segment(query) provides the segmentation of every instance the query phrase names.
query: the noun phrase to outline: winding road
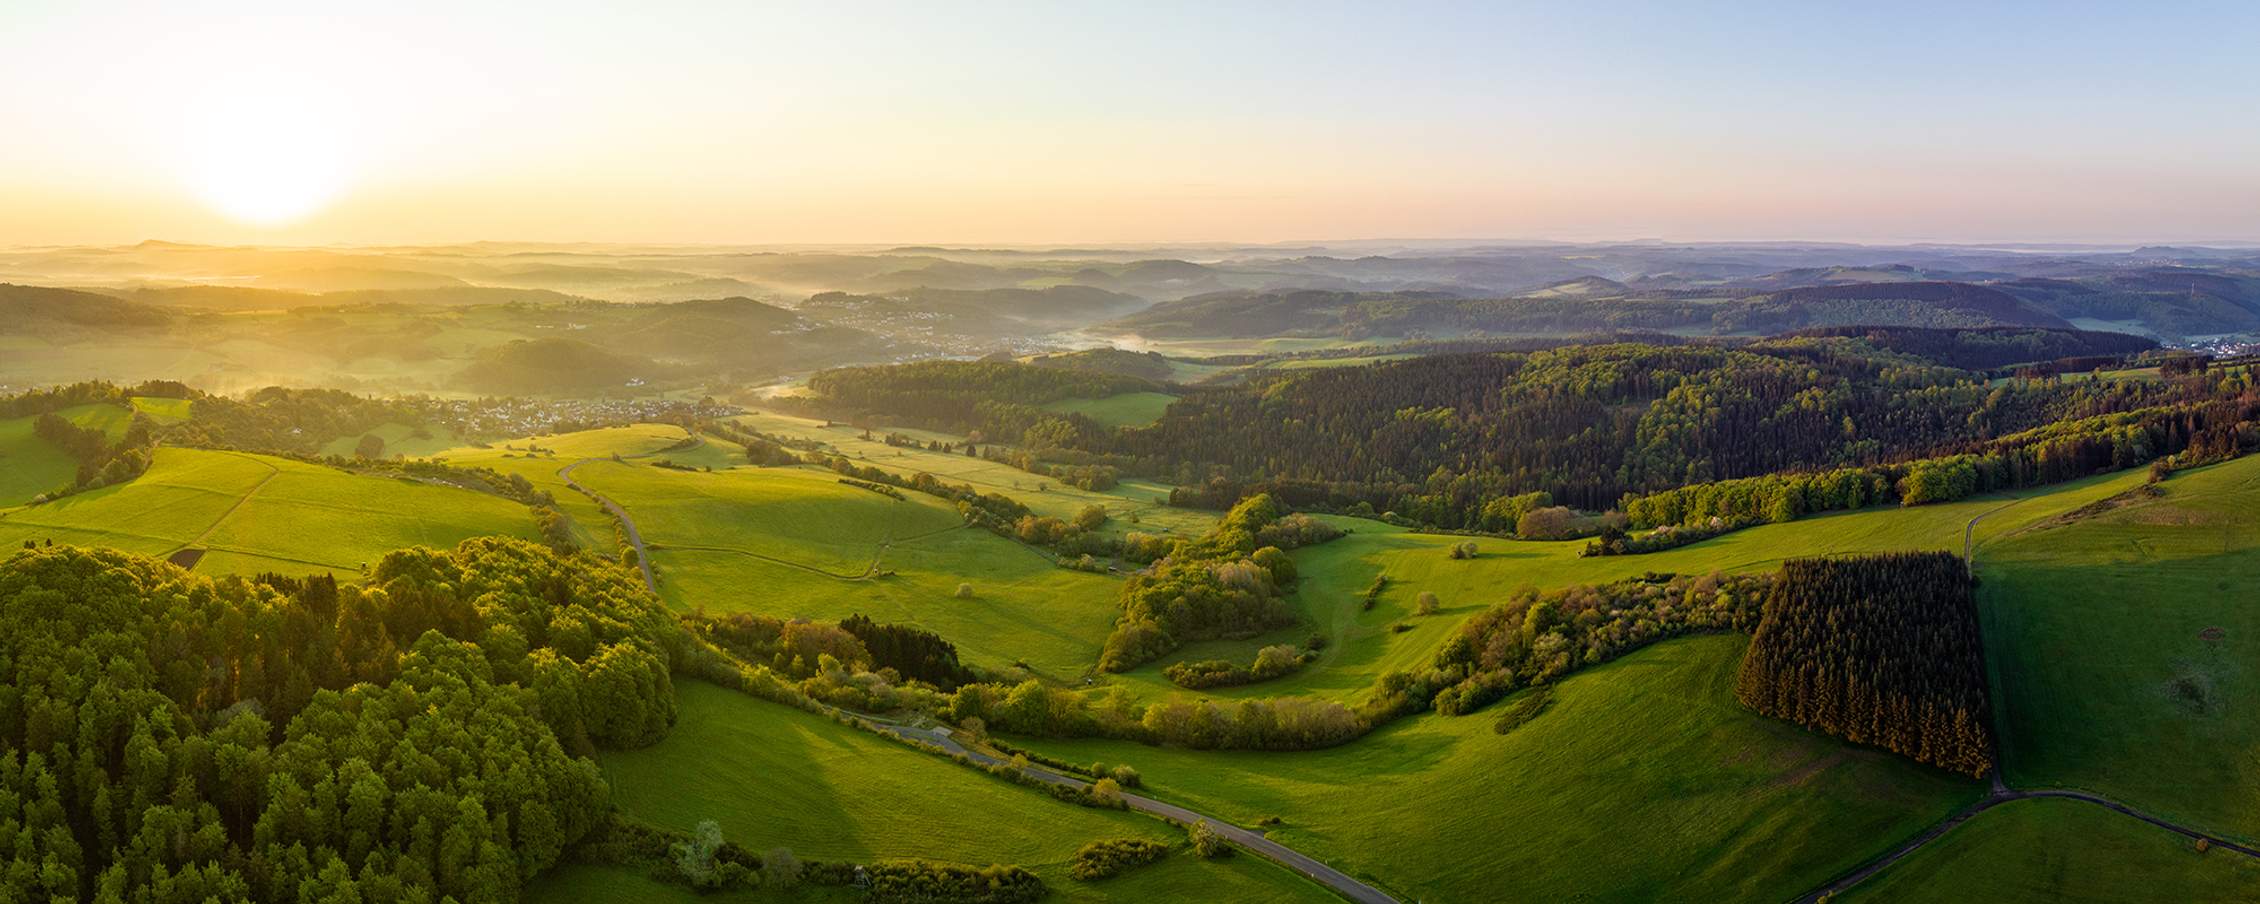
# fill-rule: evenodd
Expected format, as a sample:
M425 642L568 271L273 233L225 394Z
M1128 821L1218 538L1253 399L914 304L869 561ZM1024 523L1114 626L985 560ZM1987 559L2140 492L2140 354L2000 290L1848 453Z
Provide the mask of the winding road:
M1185 808L1127 792L1123 796L1129 808L1181 824L1205 821L1220 835L1236 845L1288 868L1360 904L1400 904L1397 899L1351 876L1255 832ZM968 748L954 739L947 730L899 724L828 706L829 710L905 740L934 746L984 765L1010 765L1006 760ZM592 458L575 461L556 472L568 486L596 501L618 520L637 557L646 585L656 594L656 584L645 543L626 508L572 479L571 471L588 461L609 460ZM1035 767L1022 767L1022 773L1046 783L1083 789L1090 783ZM766 559L770 558L741 550L730 550Z
M628 541L637 553L637 562L648 589L656 595L658 591L648 552L638 529L624 507L574 480L570 474L573 470L590 461L611 459L581 459L560 469L556 474L570 487L597 502L616 518L622 527Z

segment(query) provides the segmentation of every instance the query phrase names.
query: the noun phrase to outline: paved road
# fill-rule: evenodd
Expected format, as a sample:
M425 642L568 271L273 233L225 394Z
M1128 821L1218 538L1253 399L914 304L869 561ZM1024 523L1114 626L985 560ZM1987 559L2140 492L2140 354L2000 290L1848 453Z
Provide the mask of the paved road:
M580 484L571 477L571 472L582 464L592 461L610 459L582 459L566 466L556 473L569 487L586 495L596 501L618 519L630 544L636 551L638 565L648 589L657 594L656 582L645 545L635 524L624 508L608 498Z
M1359 904L1400 904L1395 898L1315 859L1291 849L1258 833L1187 809L1135 794L1125 793L1123 797L1130 808L1182 824L1205 821L1220 835L1239 846L1291 869ZM965 747L943 731L880 721L856 715L884 731L908 739L933 745L983 764L1002 765L1007 761ZM1025 774L1045 782L1079 789L1088 787L1088 782L1035 767L1026 767Z

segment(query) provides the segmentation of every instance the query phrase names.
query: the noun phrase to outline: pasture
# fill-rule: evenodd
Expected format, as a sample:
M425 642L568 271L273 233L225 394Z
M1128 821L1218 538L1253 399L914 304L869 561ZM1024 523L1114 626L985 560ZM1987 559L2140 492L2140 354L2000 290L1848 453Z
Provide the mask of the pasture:
M358 475L323 466L241 453L160 447L149 470L134 481L0 514L0 547L42 540L114 548L161 557L189 548L206 551L195 570L214 573L354 571L388 551L416 545L446 547L483 534L532 537L535 525L524 506L496 496L388 477Z
M1113 427L1137 427L1151 424L1158 420L1169 405L1176 400L1176 396L1158 392L1134 392L1119 394L1099 399L1067 399L1041 406L1046 410L1061 414L1080 413L1104 426Z
M2009 781L2016 786L2066 786L2089 790L2203 829L2248 841L2260 838L2260 815L2248 803L2260 794L2260 681L2251 651L2260 633L2260 494L2260 456L2175 474L2161 485L2164 493L2068 523L2006 536L1981 548L1979 602L1997 701L2002 750Z
M458 446L462 443L451 431L442 426L421 427L394 422L384 424L372 430L333 438L318 451L319 456L354 457L358 444L364 435L375 435L385 442L381 458L407 457L412 458L429 456Z
M1095 740L1026 742L1072 761L1127 762L1140 770L1155 796L1247 825L1275 815L1285 821L1271 836L1409 900L1785 900L1879 854L1979 796L1981 786L1879 751L1854 747L1746 712L1730 693L1746 638L1715 635L1668 641L1573 675L1556 685L1551 707L1509 735L1496 734L1492 724L1503 703L1466 717L1423 716L1400 721L1342 747L1310 752L1204 752Z
M2187 838L2084 802L2045 798L2014 801L1991 808L1952 830L1918 852L1838 896L1835 902L1982 901L1998 904L2078 902L2175 901L2185 902L2248 900L2260 877L2260 863L2224 849L2199 854Z
M640 424L553 435L513 439L479 446L460 446L429 456L434 459L460 465L491 468L501 473L523 476L536 487L552 494L560 510L577 525L576 538L587 548L608 556L619 554L619 546L611 518L599 504L568 486L558 472L577 461L610 457L641 458L684 443L690 438L681 427L658 424Z
M1099 644L1114 623L1119 582L1113 578L1058 568L1047 554L963 524L956 510L938 498L908 491L901 500L841 483L832 472L811 467L741 468L709 473L663 469L648 462L597 460L574 471L577 479L626 508L642 532L657 570L662 598L677 610L733 611L834 620L860 613L882 621L916 624L953 640L969 662L1002 669L1023 661L1037 673L1064 681L1079 675L1096 661ZM973 586L971 598L956 597L960 582Z
M718 822L726 838L757 852L784 845L804 860L855 861L912 857L968 864L1007 863L1036 871L1063 901L1123 900L1328 901L1330 893L1260 858L1243 855L1220 861L1201 860L1185 849L1183 830L1162 821L1133 813L1080 807L809 713L699 682L677 684L680 721L664 740L650 748L599 755L616 804L630 818L686 832L707 818ZM1178 846L1168 859L1125 875L1093 883L1073 881L1066 870L1075 849L1092 840L1124 837L1148 839ZM674 896L655 892L649 900L675 900Z
M25 503L40 495L68 485L74 480L78 463L59 449L38 437L34 431L35 417L0 419L0 509Z
M1787 558L1916 549L1961 550L1965 526L1977 519L1971 538L1982 554L2002 537L2141 484L2143 472L2129 471L2010 494L1996 494L1944 504L1912 507L1888 506L1808 516L1792 522L1757 526L1674 549L1642 555L1580 558L1587 541L1532 541L1416 532L1372 520L1329 516L1327 520L1352 532L1346 537L1294 552L1302 584L1289 601L1303 619L1299 625L1247 640L1197 643L1137 670L1104 678L1143 698L1182 692L1162 676L1161 669L1177 661L1219 658L1245 662L1264 644L1301 643L1314 632L1330 641L1317 660L1299 672L1271 681L1201 692L1218 698L1313 694L1341 700L1356 699L1385 672L1422 668L1464 619L1502 600L1517 587L1549 588L1620 580L1648 573L1770 572ZM1415 615L1415 598L1423 591L1437 594L1443 606L1433 617ZM1389 581L1373 610L1363 609L1364 591L1378 575ZM1449 550L1468 541L1478 546L1475 559L1453 559Z
M1166 484L1143 480L1125 480L1107 491L1086 491L998 462L962 454L889 446L881 438L888 430L902 432L921 441L940 440L961 444L963 437L927 431L887 428L864 440L862 429L842 424L829 427L820 420L757 411L736 420L746 428L772 435L817 441L863 465L877 467L906 477L925 471L950 484L969 484L982 491L1011 497L1041 515L1069 519L1086 506L1098 504L1107 510L1111 519L1103 529L1114 534L1136 530L1196 537L1216 523L1217 513L1170 507L1165 504L1171 488Z

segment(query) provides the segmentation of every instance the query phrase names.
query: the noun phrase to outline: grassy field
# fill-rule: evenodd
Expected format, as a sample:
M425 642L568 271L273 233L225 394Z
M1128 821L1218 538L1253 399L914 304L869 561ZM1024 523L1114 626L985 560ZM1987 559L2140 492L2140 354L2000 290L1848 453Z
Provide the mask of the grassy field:
M2200 854L2187 838L2088 803L2057 799L2011 801L1980 814L1907 859L1837 897L1836 902L1979 901L2007 904L2022 902L2254 901L2260 882L2260 863L2223 849Z
M910 492L901 500L840 483L833 473L812 467L740 468L709 473L668 470L643 461L597 460L574 471L583 483L625 506L643 533L667 603L677 608L834 620L861 613L882 621L914 623L952 639L970 662L1004 669L1019 661L1056 680L1073 680L1091 665L1115 617L1118 579L1057 568L1046 554L962 524L962 518L942 499ZM960 582L973 585L972 598L954 596Z
M133 411L126 406L106 403L96 403L69 407L56 413L80 428L102 431L110 443L114 443L124 436L131 422Z
M1266 643L1300 643L1313 632L1330 640L1314 664L1279 680L1205 692L1218 698L1310 693L1346 701L1363 694L1384 672L1422 667L1463 621L1524 585L1545 588L1618 580L1650 572L1689 573L1770 571L1785 559L1805 556L1917 549L1962 549L1964 525L1979 517L1972 539L1981 550L2005 535L2141 484L2142 472L2130 471L2049 487L1913 508L1890 506L1812 516L1791 523L1758 526L1668 551L1634 556L1579 558L1586 541L1527 541L1419 533L1365 519L1329 518L1352 532L1349 536L1294 553L1303 584L1290 601L1303 619L1297 626L1245 641L1194 644L1148 666L1106 679L1144 698L1179 692L1160 672L1173 661L1213 658L1247 661ZM1443 606L1438 616L1416 616L1414 599L1423 591L1436 593ZM1363 592L1377 574L1390 581L1374 610L1363 610ZM1473 540L1479 555L1466 561L1449 557L1451 547Z
M39 495L62 487L72 482L76 473L77 463L60 450L38 437L34 431L35 417L0 420L0 509L25 503Z
M81 493L40 506L12 510L0 517L0 549L32 540L107 546L161 557L186 548L208 550L196 570L218 573L353 571L391 550L415 545L450 546L472 536L492 534L531 536L535 527L525 507L496 496L384 477L360 476L317 465L241 453L161 448L147 473L129 483Z
M193 404L191 400L153 397L132 397L130 402L135 412L146 416L160 425L176 423L190 419Z
M1157 392L1134 392L1119 394L1100 399L1068 399L1041 406L1046 410L1058 413L1080 413L1107 427L1132 427L1149 425L1158 420L1169 405L1176 400L1176 396Z
M557 472L578 460L619 456L628 458L659 457L660 451L685 442L689 437L683 429L671 425L641 424L503 441L480 446L461 446L435 454L430 457L459 465L484 467L525 477L533 485L552 494L560 510L573 519L581 545L605 555L618 555L619 549L611 518L596 502L569 487ZM537 445L543 452L529 451Z
M680 722L661 743L645 749L600 756L617 807L634 819L685 831L705 819L717 820L727 838L758 852L785 845L803 859L859 862L908 857L973 864L1008 863L1037 871L1061 900L1332 901L1326 891L1256 857L1204 862L1183 848L1183 830L1137 814L1079 807L819 717L698 682L678 685ZM1074 850L1093 839L1140 837L1181 846L1170 858L1132 873L1095 883L1076 882L1066 870ZM644 900L675 900L673 894L646 891L616 875L600 880ZM613 900L579 888L580 900Z
M2050 529L2028 531L1987 544L1978 557L1981 611L1995 687L2008 780L2018 786L2069 786L2094 791L2173 820L2250 841L2260 836L2260 755L2260 680L2250 650L2260 633L2260 495L2260 456L2178 474L2163 484L2164 495Z
M1272 837L1412 900L1783 900L1879 854L1980 795L1981 787L1877 751L1858 749L1746 712L1730 696L1745 638L1725 634L1667 642L1573 676L1556 686L1552 707L1510 735L1494 733L1495 707L1465 718L1410 718L1340 748L1306 753L1198 752L1102 741L1036 742L1032 745L1075 761L1127 762L1139 769L1158 796L1247 825L1271 815L1285 820Z
M873 439L863 439L861 429L845 425L826 427L824 421L759 411L738 419L747 428L769 434L817 441L831 446L834 451L865 464L906 476L921 472L930 473L950 484L970 484L982 491L1000 494L1017 500L1039 514L1067 519L1093 503L1106 508L1111 518L1104 530L1117 533L1133 530L1193 536L1206 532L1217 521L1217 514L1165 506L1171 488L1164 484L1141 480L1125 480L1115 488L1101 492L1083 490L1001 463L964 455L888 446L879 438L885 431L875 432ZM960 444L964 437L891 427L923 441L938 439Z
M461 445L461 440L443 426L419 427L394 422L384 424L363 434L354 434L335 438L322 447L318 454L325 456L353 457L356 453L356 447L363 435L374 434L384 441L383 457L424 457L445 451Z

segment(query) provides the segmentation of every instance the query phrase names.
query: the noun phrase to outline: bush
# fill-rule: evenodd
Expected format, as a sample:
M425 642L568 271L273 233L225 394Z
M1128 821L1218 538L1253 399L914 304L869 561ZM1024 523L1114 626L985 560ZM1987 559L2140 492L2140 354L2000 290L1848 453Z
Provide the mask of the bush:
M876 904L923 904L946 901L961 904L1025 904L1042 899L1048 891L1041 880L1031 872L1017 866L997 865L973 867L916 860L898 860L874 863L865 869L870 882L867 900Z
M1111 778L1100 778L1090 786L1087 793L1092 801L1102 806L1117 807L1126 805L1123 796L1120 784Z
M1142 786L1142 778L1137 769L1125 764L1114 767L1108 775L1123 788L1137 788Z
M1502 735L1511 733L1542 714L1551 705L1551 686L1542 685L1536 687L1502 712L1494 725L1495 732Z
M972 599L974 596L974 587L968 582L961 582L957 587L953 595L956 599Z
M1140 839L1112 839L1092 842L1077 850L1071 863L1070 873L1075 879L1087 881L1110 877L1161 859L1167 855L1169 846L1156 842Z
M1440 608L1440 601L1434 593L1423 590L1416 598L1416 613L1424 616L1436 614Z
M1232 851L1232 846L1203 819L1187 825L1188 837L1195 853L1204 858L1213 859L1229 855Z

